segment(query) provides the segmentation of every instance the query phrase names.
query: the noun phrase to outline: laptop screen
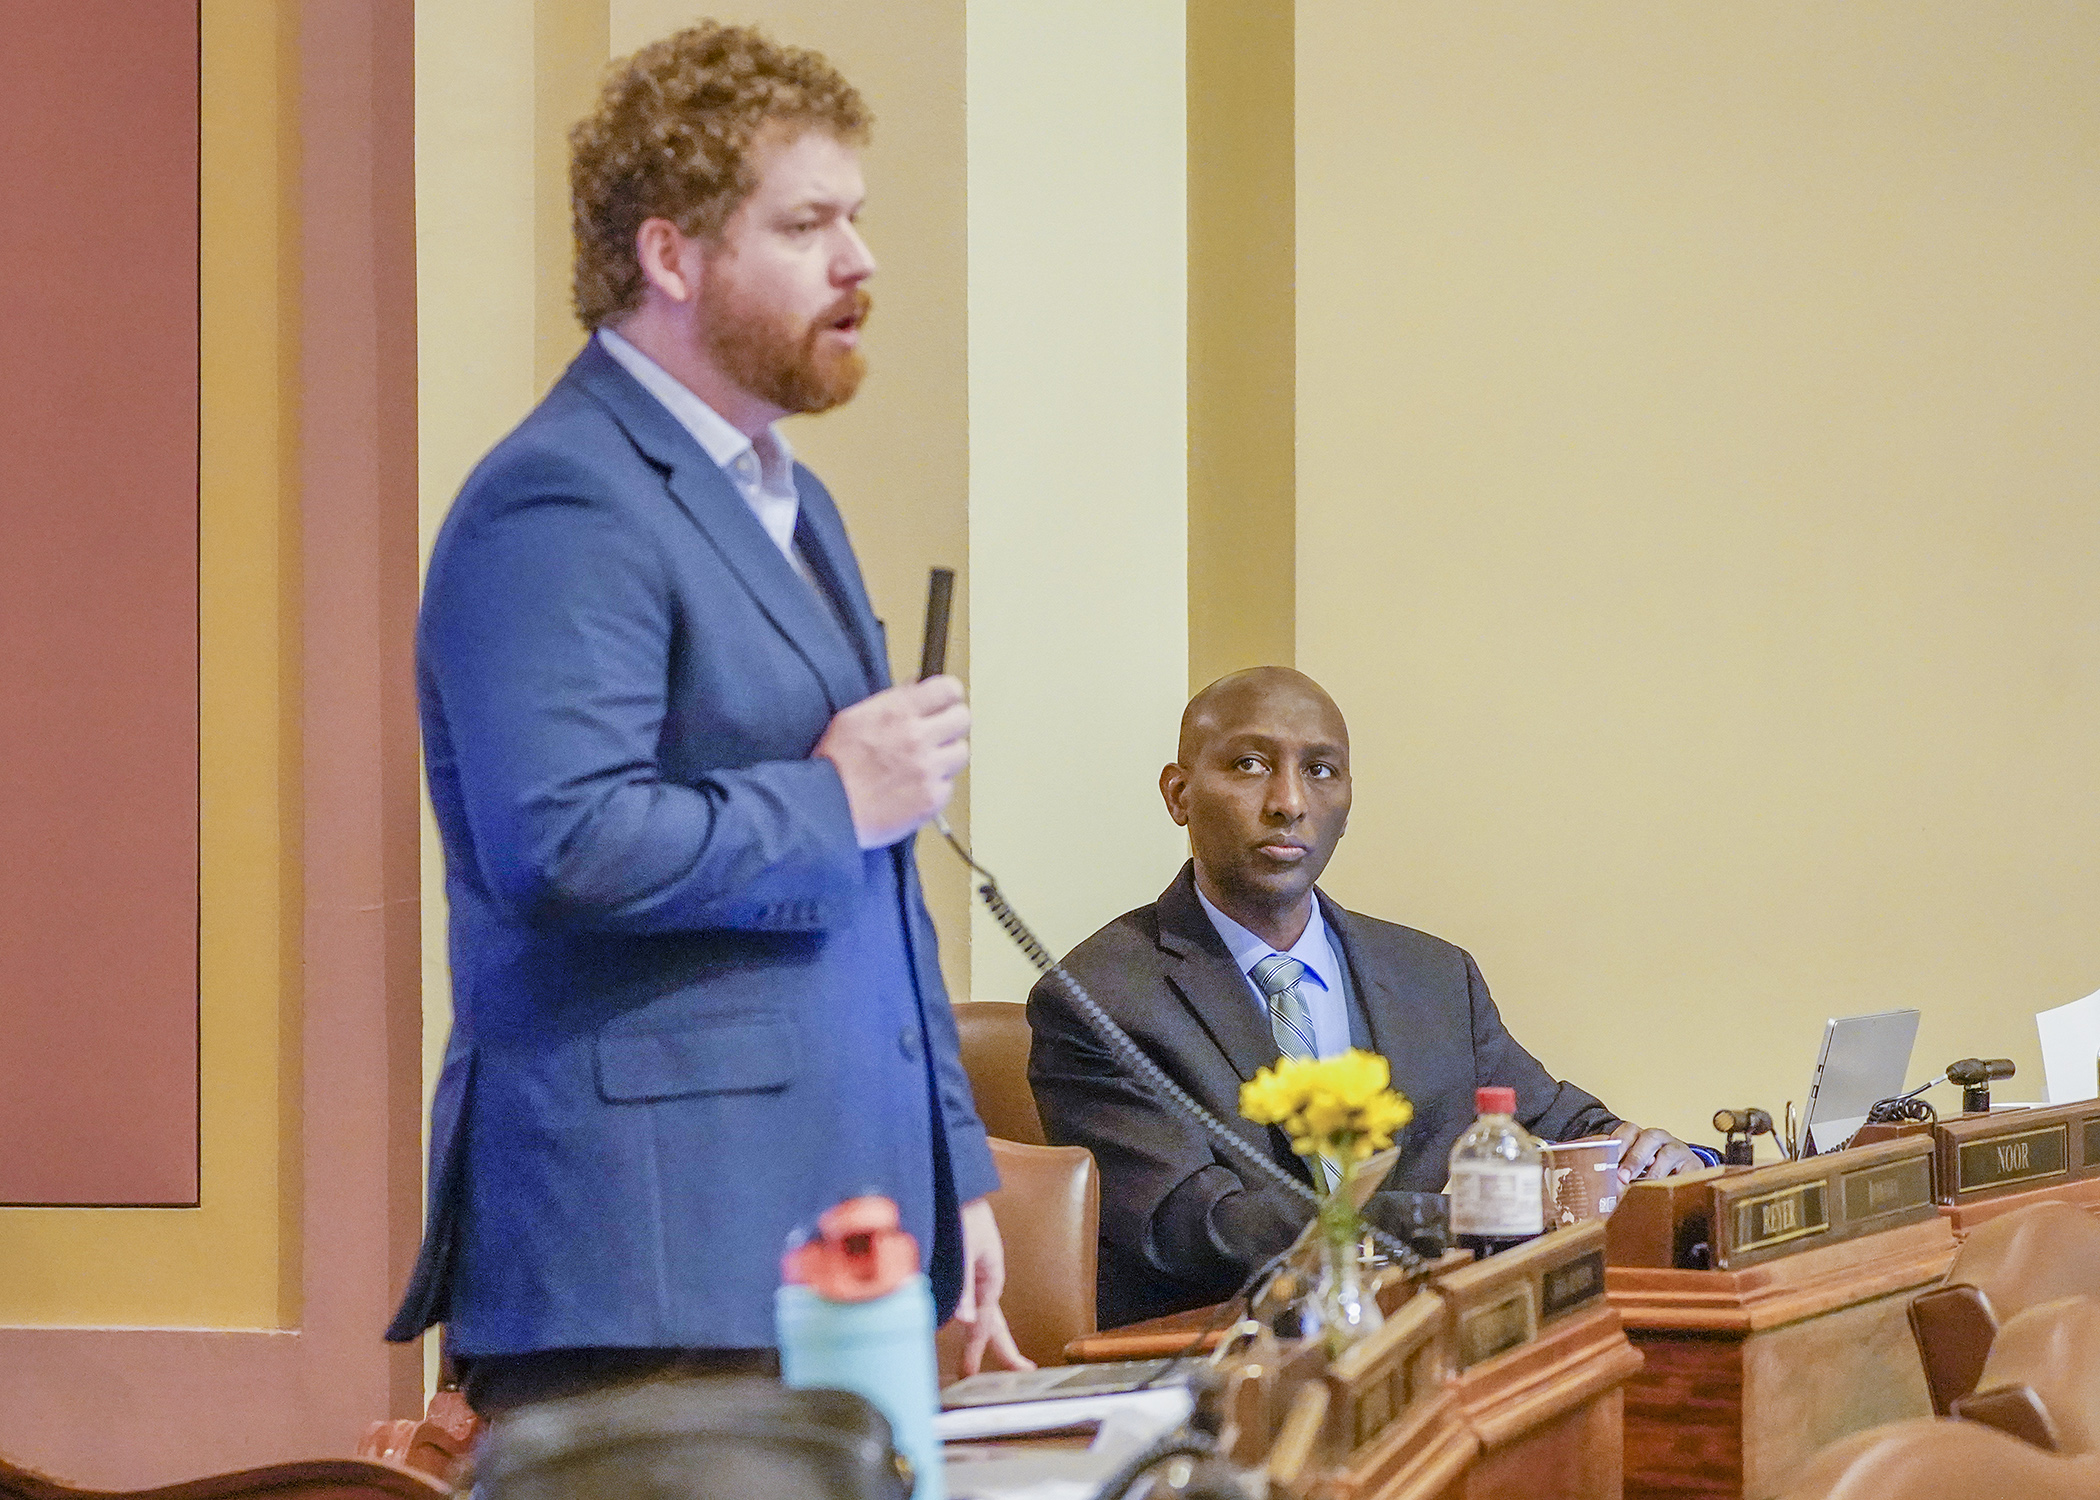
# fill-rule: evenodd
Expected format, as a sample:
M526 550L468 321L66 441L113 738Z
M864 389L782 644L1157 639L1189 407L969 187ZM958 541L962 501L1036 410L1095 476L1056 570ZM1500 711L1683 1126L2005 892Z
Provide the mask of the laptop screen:
M1804 1126L1804 1155L1841 1148L1857 1131L1875 1102L1901 1094L1921 1014L1914 1008L1862 1016L1830 1019L1826 1024L1822 1045L1808 1094Z

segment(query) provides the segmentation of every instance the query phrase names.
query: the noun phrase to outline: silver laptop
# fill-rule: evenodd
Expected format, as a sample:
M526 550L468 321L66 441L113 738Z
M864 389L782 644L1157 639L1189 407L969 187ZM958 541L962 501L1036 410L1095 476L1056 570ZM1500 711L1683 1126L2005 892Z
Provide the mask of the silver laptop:
M1919 1023L1919 1010L1904 1009L1874 1014L1828 1020L1807 1098L1802 1135L1803 1156L1839 1149L1855 1134L1876 1102L1905 1093L1905 1078Z

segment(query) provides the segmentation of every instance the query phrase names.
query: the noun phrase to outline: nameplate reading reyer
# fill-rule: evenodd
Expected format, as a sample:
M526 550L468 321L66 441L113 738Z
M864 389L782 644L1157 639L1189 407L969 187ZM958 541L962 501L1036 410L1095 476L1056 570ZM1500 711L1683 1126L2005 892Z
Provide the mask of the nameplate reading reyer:
M1825 1182L1814 1181L1757 1197L1735 1201L1732 1205L1734 1231L1731 1248L1741 1255L1825 1232L1830 1228Z

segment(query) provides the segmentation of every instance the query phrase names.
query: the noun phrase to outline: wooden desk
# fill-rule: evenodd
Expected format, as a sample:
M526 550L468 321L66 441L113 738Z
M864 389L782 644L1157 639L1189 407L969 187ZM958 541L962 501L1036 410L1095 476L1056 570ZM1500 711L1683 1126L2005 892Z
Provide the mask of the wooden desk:
M1195 1351L1206 1353L1215 1348L1230 1325L1230 1319L1213 1329L1212 1325L1222 1319L1222 1303L1079 1337L1065 1344L1064 1355L1068 1363L1090 1363L1170 1357L1186 1352L1200 1333L1202 1338Z
M1622 1385L1641 1363L1605 1297L1604 1227L1589 1225L1554 1233L1486 1262L1452 1257L1419 1289L1395 1291L1383 1328L1330 1363L1315 1346L1283 1345L1227 1361L1228 1406L1241 1430L1235 1460L1265 1466L1275 1495L1303 1500L1620 1500ZM1220 1312L1210 1307L1082 1338L1066 1347L1074 1361L1168 1356L1184 1351Z
M1910 1293L1939 1281L1954 1257L1954 1235L1918 1183L1927 1143L1912 1140L1750 1171L1712 1174L1688 1183L1635 1184L1618 1212L1636 1204L1623 1230L1613 1217L1608 1292L1645 1364L1625 1390L1625 1493L1629 1500L1764 1500L1785 1490L1816 1451L1851 1432L1932 1411L1905 1314ZM1651 1233L1647 1209L1666 1202L1679 1228L1675 1236ZM1636 1239L1665 1252L1664 1264L1622 1265ZM1703 1271L1668 1262L1701 1250L1733 1268ZM1867 1188L1900 1186L1901 1196L1877 1198ZM1705 1225L1696 1218L1701 1192L1709 1198ZM1848 1220L1848 1203L1863 1212Z
M1623 1389L1643 1363L1606 1298L1605 1225L1592 1223L1547 1234L1519 1248L1438 1277L1434 1285L1447 1306L1457 1367L1455 1394L1461 1419L1479 1442L1480 1454L1452 1494L1474 1500L1543 1496L1619 1500L1622 1485Z

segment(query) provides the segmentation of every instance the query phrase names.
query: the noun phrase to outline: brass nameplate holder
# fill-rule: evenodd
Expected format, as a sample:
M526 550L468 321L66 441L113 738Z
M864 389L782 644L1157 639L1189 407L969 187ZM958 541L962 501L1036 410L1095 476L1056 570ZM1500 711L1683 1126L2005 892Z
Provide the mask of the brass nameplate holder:
M2100 1174L2100 1100L2089 1100L2069 1105L1961 1117L1940 1121L1933 1129L1938 1152L1940 1202L1953 1205L2046 1187Z
M1345 1352L1330 1369L1331 1410L1338 1419L1332 1450L1337 1462L1361 1452L1442 1392L1453 1363L1444 1339L1446 1316L1441 1300L1432 1293L1418 1294L1399 1309L1373 1337Z
M1611 1265L1684 1269L1738 1270L1794 1253L1927 1219L1934 1215L1934 1144L1927 1136L1913 1135L1793 1162L1748 1169L1729 1169L1629 1186L1610 1222L1608 1248Z
M1435 1284L1451 1308L1453 1346L1460 1371L1534 1341L1544 1325L1601 1304L1604 1297L1605 1225L1594 1222L1552 1232L1515 1249L1445 1274Z

